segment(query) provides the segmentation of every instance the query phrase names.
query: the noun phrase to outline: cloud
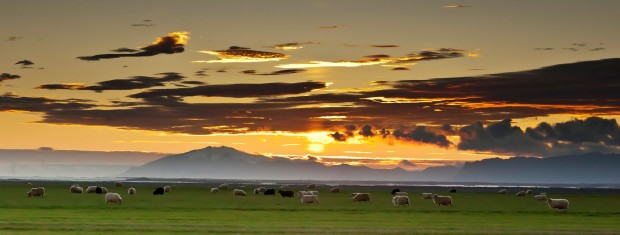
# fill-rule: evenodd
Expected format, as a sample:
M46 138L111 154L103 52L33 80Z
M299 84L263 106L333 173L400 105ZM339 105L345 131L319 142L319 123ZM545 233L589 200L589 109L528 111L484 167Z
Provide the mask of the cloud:
M441 147L447 147L452 144L444 135L440 134L435 134L434 132L430 131L424 126L418 126L409 132L401 130L395 130L392 135L399 140L409 141L413 141L431 144L434 144Z
M5 73L1 73L0 76L0 84L6 80L16 79L18 78L22 78L20 77L22 76L13 74Z
M365 137L372 137L376 134L372 131L372 126L368 125L364 125L361 129L358 134Z
M346 135L338 132L335 132L329 135L333 138L333 139L337 141L342 142L346 141L347 137Z
M82 56L77 58L81 60L91 61L95 61L103 59L110 59L126 57L139 57L154 56L160 54L168 54L181 53L184 51L184 47L189 39L188 32L173 32L165 36L157 38L152 44L141 48L139 51L133 52L127 50L124 52L131 52L125 54L101 54L90 56ZM120 48L123 49L128 49L126 48Z
M21 64L23 66L27 66L35 64L32 61L28 60L22 60L15 63L17 66L17 64Z
M220 58L219 59L211 60L207 60L191 61L197 63L227 63L250 62L258 62L277 61L288 58L289 56L281 53L252 50L245 47L233 46L226 50L210 51L200 51L198 52L217 56Z
M395 67L390 70L397 71L405 71L410 70L409 68L405 67Z
M470 7L472 6L462 5L445 5L447 6L443 6L443 8L465 8Z
M568 154L585 153L597 151L604 152L617 152L620 148L620 129L615 119L606 119L598 117L590 117L584 120L573 120L552 125L544 122L539 124L534 128L528 128L524 131L520 128L516 126L512 126L510 119L506 119L500 122L490 124L485 127L482 123L478 122L464 127L459 130L459 134L461 141L458 145L458 149L465 150L488 151L492 152L532 156L551 156Z
M0 97L0 112L5 111L18 111L37 112L41 112L46 113L55 110L86 110L95 106L90 100L76 99L67 99L63 100L46 98L42 97L22 97L12 94L5 94Z
M10 41L17 41L22 39L22 37L18 36L10 36L5 40Z
M142 23L131 24L131 26L136 27L151 27L156 25L151 23L150 24L151 20L145 19L147 20L142 20Z
M139 50L127 48L122 47L124 48L120 48L112 50L110 51L124 53L126 52L129 53L138 52Z
M241 71L241 73L255 75L282 75L293 74L303 72L307 70L301 69L285 69L283 70L279 70L268 73L257 73L256 70L247 70Z
M329 25L325 26L319 26L318 29L336 29L350 27L349 25Z
M277 44L270 47L280 50L295 50L303 48L303 45L316 44L313 42L290 42L292 43L287 43Z
M99 82L97 85L89 86L85 86L82 84L69 83L63 84L46 84L37 86L36 89L57 89L80 90L89 90L99 92L110 90L126 90L143 89L160 86L165 86L169 82L181 81L184 77L177 73L170 72L168 73L160 73L161 77L136 76L128 79L116 79Z
M541 51L550 51L556 49L554 48L549 47L546 47L542 48L534 48L534 50Z
M396 45L370 45L371 47L382 48L396 48L400 46Z

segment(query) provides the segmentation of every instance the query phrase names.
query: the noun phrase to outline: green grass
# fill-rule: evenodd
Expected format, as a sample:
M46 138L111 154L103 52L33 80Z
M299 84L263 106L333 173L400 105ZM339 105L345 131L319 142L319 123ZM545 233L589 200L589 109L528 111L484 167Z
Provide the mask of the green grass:
M518 198L512 194L478 193L473 192L452 194L454 205L450 207L440 207L433 205L431 200L420 199L415 188L408 189L412 205L408 207L392 207L390 191L380 187L343 187L342 193L329 193L328 187L320 187L320 203L316 205L303 205L296 199L273 196L252 195L252 187L243 188L250 194L245 197L233 197L231 189L215 194L209 192L210 186L182 185L174 187L172 192L163 196L151 196L153 185L137 185L138 194L133 196L126 195L127 186L119 187L104 185L111 191L120 193L124 200L123 205L106 205L102 195L90 194L69 194L68 184L46 185L46 195L42 198L27 198L26 193L31 186L12 184L0 184L0 234L107 234L111 233L132 234L152 233L161 234L195 233L200 234L225 233L267 233L282 232L286 233L353 234L421 233L438 234L620 234L620 196L612 194L598 195L589 193L555 194L554 196L570 199L570 209L565 213L550 210L545 203L535 202L532 197ZM353 203L349 193L358 191L372 192L372 203Z

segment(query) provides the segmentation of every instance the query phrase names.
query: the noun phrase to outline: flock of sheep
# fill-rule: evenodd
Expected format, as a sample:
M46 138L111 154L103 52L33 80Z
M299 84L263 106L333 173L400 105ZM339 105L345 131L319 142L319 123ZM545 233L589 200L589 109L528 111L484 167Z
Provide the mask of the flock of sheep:
M78 183L70 186L70 193L88 193L105 194L105 203L122 204L123 200L119 193L108 192L107 188L98 186L89 186L85 191ZM314 183L306 186L306 190L298 191L297 195L302 204L319 204L319 191L313 190L317 188ZM569 204L568 199L556 199L548 198L545 192L534 196L535 201L546 201L549 208L567 211ZM433 203L438 206L452 206L452 196L443 196L431 193L420 193L421 199L432 199ZM409 206L409 201L408 192L401 192L398 188L391 191L392 197L392 204L395 206ZM371 193L352 193L352 202L370 202L371 198ZM45 193L45 187L30 188L32 189L27 193L28 197L43 197ZM275 195L275 189L271 188L260 187L253 190L254 194ZM289 189L289 186L285 185L280 187L279 194L283 197L294 197L295 193ZM153 192L153 195L161 195L171 192L171 186L157 187ZM211 188L210 193L217 193L221 190L228 189L229 184L222 184L217 187ZM233 196L247 196L246 192L241 189L233 189ZM532 193L531 190L517 192L515 196L522 197ZM131 186L126 193L129 195L135 195L137 190ZM330 189L330 193L339 193L341 190L338 186ZM497 192L500 194L507 194L507 189L502 189ZM122 182L114 182L115 187L122 186ZM455 190L450 191L455 193Z

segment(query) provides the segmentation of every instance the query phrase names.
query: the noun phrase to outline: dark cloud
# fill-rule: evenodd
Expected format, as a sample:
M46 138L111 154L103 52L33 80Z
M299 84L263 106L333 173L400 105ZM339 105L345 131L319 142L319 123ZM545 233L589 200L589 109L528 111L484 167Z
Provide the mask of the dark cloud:
M447 147L452 144L445 136L441 134L437 134L429 130L424 126L418 126L408 132L401 130L396 130L393 132L393 136L400 140L413 141L437 145L441 147Z
M402 58L399 58L398 62L412 62L417 61L434 60L441 59L454 58L463 57L465 51L460 49L448 48L440 48L435 50L425 50L418 53L413 53L409 54Z
M109 59L127 57L139 57L152 56L160 54L168 54L181 53L184 51L184 47L189 39L188 32L174 32L159 38L152 44L148 46L142 47L138 52L132 52L124 54L101 54L90 56L82 56L77 58L81 60L91 61L95 61L103 59Z
M593 48L589 50L591 51L596 51L605 50L605 48L601 47L596 47L598 48Z
M375 135L375 134L372 129L372 126L368 125L364 125L358 133L360 135L366 137L371 137Z
M366 58L377 59L388 58L392 58L388 55L384 54L377 54L375 55L368 55L363 57Z
M409 68L405 67L396 67L391 70L396 71L405 71L410 70Z
M534 48L534 50L543 51L548 51L553 50L556 48L546 47L544 48Z
M11 36L7 38L7 41L15 41L20 40L23 38L19 36Z
M201 69L203 70L199 70L194 73L195 76L203 77L208 76L206 73L206 69Z
M290 43L287 43L277 44L273 46L270 47L281 50L294 50L303 48L303 45L314 44L316 44L313 42L294 42Z
M333 139L337 141L342 142L346 141L347 137L345 134L342 134L338 132L335 132L329 135L333 138Z
M268 73L257 73L256 70L247 70L241 71L241 73L255 75L283 75L299 73L306 71L307 70L301 69L286 69L282 70L279 70Z
M21 64L23 66L27 66L35 64L32 61L28 60L22 60L15 63L17 66L17 64Z
M298 94L308 92L317 89L325 88L326 84L322 82L302 82L298 83L274 83L252 84L236 84L214 85L208 85L189 88L171 89L155 89L128 96L134 98L148 99L156 97L162 97L175 96L179 97L200 96L208 96L231 97L239 98L248 97L260 97L293 94Z
M5 94L0 97L0 111L17 111L40 112L44 112L44 113L55 110L84 110L97 106L91 103L92 101L80 99L69 99L63 100L53 99L41 97L22 97L10 94Z
M407 167L417 167L418 165L410 161L406 160L403 160L399 162L399 165Z
M8 80L20 78L22 77L19 75L12 74L6 73L1 73L0 76L0 85L3 81Z
M150 24L139 23L135 24L131 24L131 26L136 27L151 27L156 25L154 24Z
M124 48L120 48L112 50L111 51L115 52L126 53L124 52L129 53L138 52L139 50L127 48L122 47Z
M400 46L396 45L370 45L371 47L382 48L396 48Z
M169 82L174 82L181 81L184 77L177 73L169 72L171 73L161 73L162 77L137 76L127 79L117 79L109 80L97 83L97 85L90 86L86 86L79 84L48 84L40 85L35 88L39 89L58 89L81 90L89 90L93 91L100 92L108 90L126 90L143 89L160 86L165 86Z
M180 83L184 84L191 85L204 85L207 83L200 81L183 81Z
M213 51L207 50L199 51L197 52L218 56L219 59L209 60L205 60L191 61L197 63L228 63L251 62L258 62L277 61L288 58L289 56L281 53L253 50L249 49L251 48L236 46L232 46L225 50L219 50Z
M618 151L620 144L620 129L615 119L605 119L598 117L591 117L584 120L573 120L553 125L546 123L541 123L534 128L528 128L524 131L520 128L511 124L511 120L507 119L500 122L490 124L485 127L482 123L478 122L464 127L459 130L459 134L461 141L458 145L458 149L465 150L490 151L492 152L532 156L551 156L567 154L584 153L596 151L605 152L613 152Z
M256 70L245 70L241 71L241 73L246 74L256 74Z

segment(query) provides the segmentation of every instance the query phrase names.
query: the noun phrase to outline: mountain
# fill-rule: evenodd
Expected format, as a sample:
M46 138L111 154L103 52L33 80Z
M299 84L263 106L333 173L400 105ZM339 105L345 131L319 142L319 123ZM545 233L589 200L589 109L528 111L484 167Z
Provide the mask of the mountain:
M620 183L620 154L589 153L578 155L568 155L544 158L537 158L515 157L507 159L501 159L497 158L465 163L461 171L455 179L462 182L500 182L523 183L548 183L571 184L616 184Z
M392 181L436 181L447 180L456 174L459 168L449 167L437 174L432 170L425 172L413 172L398 168L394 169L373 169L363 166L354 166L345 164L333 166L326 166L320 163L306 160L293 160L282 158L269 158L264 156L245 153L229 147L208 147L203 149L196 150L181 154L168 156L148 163L142 166L130 168L123 176L136 177L177 178L203 178L226 179L262 179L285 180L342 180L375 181L379 180ZM454 174L451 175L445 173L451 169Z

